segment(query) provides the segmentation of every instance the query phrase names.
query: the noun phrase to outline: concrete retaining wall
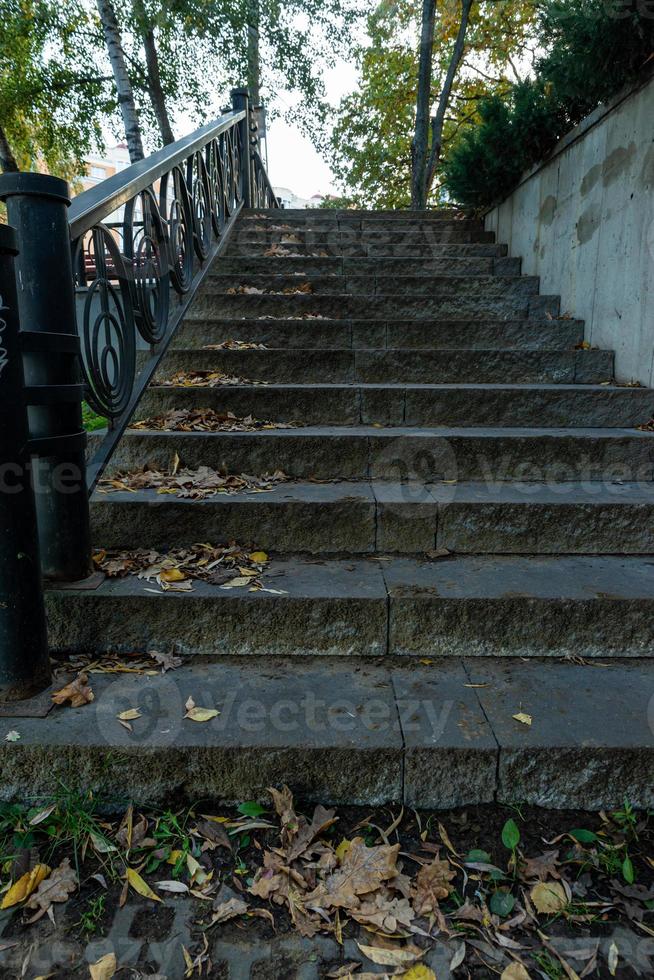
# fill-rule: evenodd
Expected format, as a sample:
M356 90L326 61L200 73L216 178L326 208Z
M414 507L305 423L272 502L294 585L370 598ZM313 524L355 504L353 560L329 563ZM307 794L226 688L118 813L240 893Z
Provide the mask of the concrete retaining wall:
M636 380L654 387L654 75L645 82L597 110L562 140L550 158L526 175L513 193L486 216L486 229L496 232L498 242L508 243L510 255L523 257L523 273L541 276L541 292L562 296L562 309L586 321L586 339L596 346L615 350L617 380Z

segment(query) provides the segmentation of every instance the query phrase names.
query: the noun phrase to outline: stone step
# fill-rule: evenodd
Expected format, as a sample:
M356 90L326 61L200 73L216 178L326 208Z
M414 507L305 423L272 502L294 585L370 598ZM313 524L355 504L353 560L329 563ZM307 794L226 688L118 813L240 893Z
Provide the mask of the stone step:
M397 218L389 219L382 217L371 218L359 216L353 213L336 217L326 218L319 212L310 212L304 216L287 216L262 218L255 216L247 216L239 219L236 230L237 234L247 233L257 233L264 230L285 233L330 233L334 231L393 232L419 232L431 234L448 234L454 232L481 233L485 231L483 220L450 218L430 219L425 221L415 218L402 220Z
M105 799L123 803L127 785L135 805L170 804L171 797L189 804L208 798L215 804L233 804L253 799L269 803L267 787L288 784L297 798L318 803L373 805L402 803L410 807L450 807L493 802L594 810L622 806L626 798L635 808L652 808L652 783L642 775L651 770L653 751L648 717L654 670L651 660L617 661L600 670L574 663L483 662L455 659L419 664L279 657L273 662L268 658L206 660L153 676L92 674L95 702L79 709L53 709L46 718L20 720L21 745L2 743L0 763L4 799L22 798L26 783L34 799L52 798L70 779L72 759L81 786ZM199 706L215 708L220 714L203 725L184 719L184 705L190 694ZM116 722L117 713L137 704L142 714L128 731ZM534 718L530 728L512 719L520 707Z
M173 339L172 348L197 348L230 340L259 343L275 348L381 349L387 348L438 349L490 349L503 348L570 350L584 339L584 322L570 319L528 320L491 320L487 319L431 320L290 320L222 319L205 317L192 311Z
M397 243L393 244L358 242L343 243L339 241L322 244L319 248L312 243L294 242L286 246L291 252L310 257L322 257L314 253L324 252L329 256L340 258L387 258L392 257L421 259L470 258L497 258L506 257L508 250L506 244L487 243L475 244L455 243L409 244ZM249 240L241 241L233 235L227 243L223 257L264 257L271 244L262 240L253 242Z
M207 466L228 472L265 473L280 469L295 479L376 479L396 481L430 480L562 482L616 480L635 482L654 480L654 436L644 431L615 428L511 428L403 427L379 428L372 426L308 426L300 428L226 432L183 432L128 429L111 459L110 470L139 468L147 463L168 468L176 452L187 467ZM90 451L103 436L91 433L89 440Z
M293 275L300 273L312 276L398 276L460 277L465 276L521 276L521 260L510 258L472 257L452 257L417 259L413 257L379 257L289 256L242 256L224 255L209 274L209 283L215 276L236 275L240 276L261 275Z
M335 295L350 294L370 296L440 296L481 295L490 301L505 297L524 299L539 294L539 278L534 276L414 275L393 275L389 273L374 275L324 275L300 273L290 274L278 274L274 266L265 274L223 273L221 264L217 264L216 271L209 276L201 294L209 296L227 293L233 289L252 288L273 294L308 286L314 295Z
M252 492L218 495L201 500L160 495L154 490L94 495L92 506L93 539L99 548L129 548L132 542L165 551L203 541L223 544L233 540L268 552L312 554L318 556L341 554L423 554L439 547L458 554L638 554L654 556L654 482L639 484L609 483L548 485L538 484L406 484L369 482L284 483L265 493Z
M576 384L601 383L613 377L613 351L480 350L413 350L407 349L363 350L278 350L201 350L175 348L168 353L157 374L158 380L169 379L179 371L220 371L246 380L273 383L428 383L529 383Z
M555 657L598 658L651 656L654 646L654 558L634 556L458 556L436 562L414 558L273 559L261 580L266 591L222 587L194 581L192 592L159 592L158 587L135 577L105 579L95 590L51 590L46 594L50 637L53 651L100 651L177 650L184 654L281 656L288 655L446 657Z
M401 209L353 209L312 208L292 209L288 208L268 209L251 209L242 209L238 219L256 218L278 222L283 221L288 218L304 218L316 215L322 220L331 220L336 221L343 217L354 216L363 219L376 219L405 221L415 219L426 221L459 218L466 217L459 208L444 208L423 210Z
M273 384L229 386L200 389L193 387L150 387L139 405L139 417L157 415L175 409L196 408L198 403L217 411L306 425L428 425L573 427L578 426L635 427L654 414L654 394L653 390L583 385L383 385Z
M539 296L534 293L523 295L500 293L491 294L486 290L478 292L415 295L309 294L245 294L229 295L206 288L194 299L194 314L202 317L235 318L278 318L285 319L307 316L334 319L447 319L462 318L517 319L529 317L540 319L558 316L560 307L559 298Z
M318 247L344 248L350 243L411 245L448 244L495 244L495 233L468 227L463 223L458 223L454 226L441 228L438 223L417 228L412 222L407 227L394 225L383 229L365 228L346 228L342 227L315 231L308 227L299 227L290 231L261 226L261 230L256 226L243 225L234 229L233 238L234 243L264 243L299 244L303 242Z

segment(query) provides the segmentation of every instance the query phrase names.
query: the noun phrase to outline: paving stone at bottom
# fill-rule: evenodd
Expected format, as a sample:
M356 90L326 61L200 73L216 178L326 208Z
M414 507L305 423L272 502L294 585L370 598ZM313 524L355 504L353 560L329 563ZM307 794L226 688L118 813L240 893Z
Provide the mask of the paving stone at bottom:
M475 690L499 743L498 800L502 802L522 802L554 808L579 808L591 810L620 805L626 798L637 807L648 808L654 804L654 786L651 776L654 765L654 662L641 660L615 661L600 666L548 661L483 661L468 659L466 665L471 681L486 685ZM531 724L524 724L512 716L521 712L531 717Z
M496 784L497 744L474 691L466 686L470 682L460 661L437 660L427 665L395 669L392 676L405 746L404 802L412 806L442 808L493 801Z

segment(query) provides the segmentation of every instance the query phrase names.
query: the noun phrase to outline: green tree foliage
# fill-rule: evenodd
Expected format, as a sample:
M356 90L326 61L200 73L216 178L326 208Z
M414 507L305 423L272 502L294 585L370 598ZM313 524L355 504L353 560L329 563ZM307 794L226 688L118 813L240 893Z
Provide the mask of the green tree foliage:
M331 140L331 159L337 178L346 190L360 205L386 208L407 207L411 199L411 142L414 128L418 69L418 20L422 5L418 0L381 0L368 19L369 42L356 50L361 78L359 89L341 101ZM443 132L445 150L458 133L476 118L478 101L490 92L509 91L519 72L515 65L528 61L538 3L527 0L482 0L474 5L467 36L465 55L454 86ZM438 0L434 50L432 99L435 104L450 61L452 46L460 24L460 0ZM442 199L440 170L429 200L433 204Z
M550 153L559 139L591 111L637 77L654 58L654 4L614 2L603 0L550 0L543 9L539 24L540 42L550 50L536 62L536 76L512 87L508 93L487 98L480 103L478 124L463 133L451 150L445 168L446 186L452 197L461 204L475 208L489 207L509 194L523 173Z
M76 0L3 0L0 21L0 138L4 138L3 169L31 169L39 161L52 172L64 176L79 174L82 161L92 148L102 145L100 118L111 104L106 67L98 64L93 48L79 43L79 33L86 21L86 12Z

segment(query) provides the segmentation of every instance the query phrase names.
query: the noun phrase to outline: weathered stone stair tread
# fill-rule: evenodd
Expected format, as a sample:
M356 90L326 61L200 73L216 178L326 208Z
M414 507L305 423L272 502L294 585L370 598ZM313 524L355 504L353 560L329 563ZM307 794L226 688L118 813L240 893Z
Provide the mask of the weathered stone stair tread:
M612 380L614 352L597 350L495 349L486 350L438 349L323 349L211 350L175 348L170 350L159 370L158 380L169 378L177 371L204 371L219 370L248 380L272 383L345 383L350 382L375 383L432 383L437 379L442 383L530 383L595 384Z
M277 291L296 288L307 284L311 287L312 295L322 295L338 298L345 295L384 296L406 296L411 299L425 295L436 298L454 295L483 292L485 299L508 297L526 297L538 295L539 281L537 277L528 276L459 275L358 274L348 272L342 275L313 273L307 274L276 272L273 265L269 272L217 272L210 276L202 291L203 296L223 295L231 289L237 289L242 286L264 290Z
M415 425L433 424L488 425L588 426L625 427L639 425L654 412L654 394L651 390L600 385L439 384L283 383L279 384L221 386L214 388L152 385L138 409L143 417L176 408L195 408L199 402L218 411L230 411L240 417L251 413L255 417L303 424L350 425L354 424Z
M97 590L50 591L47 596L51 645L54 650L104 650L177 649L186 654L237 655L290 655L446 657L649 657L654 649L654 556L457 556L438 561L384 556L380 558L273 559L263 579L263 586L275 592L224 589L198 582L191 593L161 593L157 586L133 577L105 580Z
M621 805L624 799L643 809L654 803L651 781L644 778L654 754L647 718L654 668L650 662L617 663L600 670L573 664L444 662L411 668L357 662L243 661L231 658L218 663L194 663L152 678L93 674L94 704L78 709L54 709L46 719L21 719L21 743L0 748L3 799L11 799L29 785L32 797L47 796L70 781L71 769L86 788L122 796L127 784L136 803L167 802L172 796L194 802L199 798L228 803L266 797L267 786L290 783L300 797L322 803L363 804L402 802L410 806L448 807L492 801L586 808ZM202 725L183 720L185 701L191 694L198 704L221 711L215 719ZM144 713L129 733L115 721L125 704L138 704ZM534 717L530 728L511 718L520 708Z
M176 451L187 466L207 465L239 472L271 472L279 468L292 477L325 479L400 478L405 467L413 474L417 455L422 453L420 479L504 479L573 481L578 479L601 480L618 476L631 482L654 479L654 439L651 433L621 428L528 428L425 426L381 428L360 426L317 426L237 432L162 432L147 430L128 430L111 461L114 468L139 466L148 461L167 467Z
M289 255L222 257L219 268L209 272L209 281L229 274L248 275L286 275L296 273L315 275L357 276L370 275L379 276L391 274L399 276L442 276L461 277L466 275L503 277L520 275L520 260L501 258L452 256L428 259L411 257L356 257L292 255L293 247L289 245L286 249Z
M269 551L320 555L386 552L417 554L440 546L457 553L588 554L654 554L654 484L597 484L594 488L572 483L562 485L459 483L455 485L361 481L324 484L298 482L282 484L264 494L248 491L196 500L157 494L156 489L95 495L91 506L94 539L104 547L128 547L136 539L141 546L163 549L188 546L199 540L218 542L237 540Z
M295 253L311 256L317 248L339 258L412 258L416 260L429 259L490 257L499 258L507 256L507 245L491 242L481 243L405 242L370 242L349 240L345 243L331 239L318 245L312 241L280 243ZM224 255L229 258L240 256L247 259L256 256L268 258L265 254L271 243L261 237L255 240L245 237L240 233L229 240Z
M397 320L382 319L376 320L326 319L319 320L271 319L266 320L223 318L191 312L173 342L173 349L190 348L232 339L265 344L273 348L338 349L506 349L535 349L570 350L583 340L583 322L574 320L494 319L477 318L438 320L431 319Z

